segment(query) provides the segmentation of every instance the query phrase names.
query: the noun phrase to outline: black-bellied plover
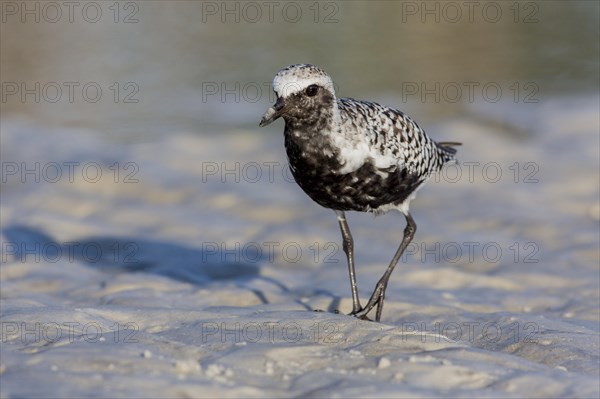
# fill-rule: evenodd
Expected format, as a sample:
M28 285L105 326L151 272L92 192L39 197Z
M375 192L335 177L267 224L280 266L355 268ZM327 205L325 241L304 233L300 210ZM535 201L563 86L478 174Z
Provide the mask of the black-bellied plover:
M285 122L284 138L290 169L297 183L309 197L319 204L336 212L343 239L343 248L347 257L353 303L352 315L364 319L376 305L376 321L381 320L386 288L394 268L415 234L416 225L409 211L409 204L416 192L432 174L439 171L445 163L453 161L456 150L452 147L461 144L452 142L435 142L410 118L400 111L371 102L336 97L332 79L324 70L310 64L295 64L282 69L274 76L273 87L277 100L273 107L269 108L262 118L260 126L265 126L282 116ZM360 304L354 267L353 240L344 211L383 213L395 209L403 213L407 223L402 241L386 271L378 282L368 302L364 307Z

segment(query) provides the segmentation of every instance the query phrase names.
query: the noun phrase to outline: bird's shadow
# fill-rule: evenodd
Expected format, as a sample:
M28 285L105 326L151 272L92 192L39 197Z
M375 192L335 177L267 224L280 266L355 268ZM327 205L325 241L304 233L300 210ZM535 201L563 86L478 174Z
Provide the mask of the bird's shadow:
M202 243L199 249L169 242L142 239L135 237L95 236L64 242L60 242L41 230L28 226L14 225L1 230L4 237L2 245L3 257L26 261L33 260L47 262L76 262L109 273L151 273L199 286L205 286L217 282L230 282L243 289L252 291L263 305L269 303L263 290L252 287L252 281L261 280L291 296L295 296L288 287L276 279L261 274L260 270L269 260L259 252L252 253L252 245L247 246L247 250L241 255L241 249L232 250L218 243ZM298 300L297 303L309 310L313 309Z

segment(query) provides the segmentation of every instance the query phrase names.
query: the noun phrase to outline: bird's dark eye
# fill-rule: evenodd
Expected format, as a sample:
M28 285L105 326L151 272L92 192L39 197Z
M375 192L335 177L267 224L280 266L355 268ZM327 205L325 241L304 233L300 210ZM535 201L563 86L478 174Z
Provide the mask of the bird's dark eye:
M316 95L318 91L318 86L313 84L313 85L308 86L305 91L307 95L311 97Z

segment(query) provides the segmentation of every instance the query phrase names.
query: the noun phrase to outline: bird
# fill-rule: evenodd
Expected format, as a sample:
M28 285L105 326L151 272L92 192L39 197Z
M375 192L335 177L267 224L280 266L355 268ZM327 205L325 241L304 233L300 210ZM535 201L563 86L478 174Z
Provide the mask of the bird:
M411 118L400 111L374 102L357 100L350 98L337 98L332 78L322 68L309 64L293 64L278 71L272 81L276 102L263 115L259 126L264 127L281 117L285 122L284 143L290 169L296 183L316 203L336 212L343 243L343 247L347 260L353 306L351 315L364 320L372 320L367 315L376 307L375 321L380 322L387 288L391 274L416 232L416 224L408 208L416 193L433 174L440 171L444 164L456 162L456 147L462 143L433 141ZM346 217L346 211L370 212L379 215L394 210L400 211L406 220L403 238L388 267L377 283L367 303L363 307L360 301L354 263L354 242Z

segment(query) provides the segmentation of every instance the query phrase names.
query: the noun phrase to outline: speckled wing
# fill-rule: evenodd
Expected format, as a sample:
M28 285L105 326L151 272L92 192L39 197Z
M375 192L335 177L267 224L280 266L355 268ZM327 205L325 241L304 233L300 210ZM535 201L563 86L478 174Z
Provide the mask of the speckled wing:
M376 103L356 100L349 98L338 99L338 104L344 132L355 131L367 141L372 150L387 159L394 160L395 165L406 171L409 175L417 177L417 180L424 180L432 173L440 170L443 164L454 159L455 150L451 147L459 143L445 143L441 145L430 139L420 127L409 117L400 111Z

